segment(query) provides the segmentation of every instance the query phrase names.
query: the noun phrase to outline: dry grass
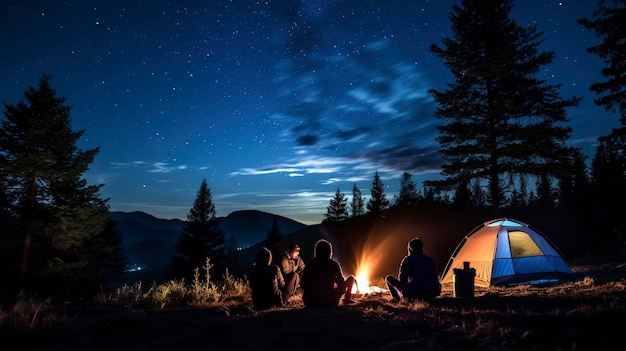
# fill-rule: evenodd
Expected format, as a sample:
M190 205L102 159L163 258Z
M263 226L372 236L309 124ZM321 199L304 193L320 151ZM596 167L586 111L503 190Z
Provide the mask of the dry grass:
M205 350L234 349L259 350L421 350L577 350L614 349L626 327L626 277L624 265L613 264L594 267L577 267L577 279L565 283L542 286L493 287L489 289L476 289L474 297L469 299L454 299L451 286L445 286L440 297L428 303L392 303L388 294L358 296L356 304L332 309L313 310L304 308L300 296L294 296L286 307L260 311L252 310L246 281L232 279L220 286L198 281L199 286L172 284L143 293L140 286L128 287L109 297L111 304L77 309L73 319L51 328L55 320L42 317L50 314L49 303L39 301L30 308L20 307L23 312L12 314L24 322L38 319L36 324L14 323L7 328L7 312L1 314L5 331L0 337L20 344L22 350L47 350L52 349L75 350L93 349L140 350L148 349ZM214 288L218 298L193 298L185 294ZM188 301L187 306L176 302L175 307L164 307L163 301L178 301L177 296L187 296L180 301ZM21 333L5 332L19 328Z

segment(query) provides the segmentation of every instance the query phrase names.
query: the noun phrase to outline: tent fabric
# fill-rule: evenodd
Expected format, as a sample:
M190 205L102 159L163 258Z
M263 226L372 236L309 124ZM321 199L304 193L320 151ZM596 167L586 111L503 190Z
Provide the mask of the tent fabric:
M477 227L464 237L455 250L442 274L441 284L452 283L454 278L454 269L463 269L463 262L470 262L470 267L476 270L474 285L480 287L525 283L531 283L537 281L568 278L572 273L571 268L567 265L552 243L548 239L525 223L510 218L501 218L486 222Z

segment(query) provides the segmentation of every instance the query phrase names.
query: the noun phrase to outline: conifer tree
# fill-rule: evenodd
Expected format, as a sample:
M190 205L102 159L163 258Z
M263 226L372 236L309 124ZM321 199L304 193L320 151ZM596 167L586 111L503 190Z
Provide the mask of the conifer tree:
M381 212L385 210L389 207L390 203L385 194L384 185L379 176L378 171L376 171L374 177L372 184L371 192L371 196L367 204L367 209L369 213L377 213Z
M467 178L462 178L461 182L459 182L455 190L454 196L453 203L456 207L463 208L467 208L472 206L472 192L470 188L470 184Z
M447 162L442 168L443 180L428 182L441 189L450 189L462 181L462 177L484 180L488 183L488 201L495 213L505 200L503 181L508 174L526 174L535 175L545 171L555 175L561 168L560 160L572 151L564 145L571 133L571 128L562 124L568 121L565 109L579 105L580 98L562 99L558 92L561 85L551 85L535 77L543 67L551 63L556 55L552 51L538 52L543 33L538 31L535 24L525 29L509 18L512 7L512 0L487 0L483 1L461 0L461 6L454 5L450 16L453 36L443 39L443 46L432 45L429 50L442 58L454 77L454 81L444 91L430 90L438 105L435 115L444 122L439 128L440 151Z
M239 255L238 242L235 236L231 234L228 239L226 243L226 251L225 249L226 257L226 265L230 274L237 276L242 275L241 268L239 262Z
M96 238L96 245L101 247L99 258L97 261L99 267L102 267L102 287L108 290L121 287L126 281L127 275L127 271L129 267L129 259L123 246L123 238L122 233L118 230L116 222L110 219L106 222L104 230Z
M175 278L185 278L189 281L193 278L196 268L204 279L204 268L208 257L213 270L210 277L221 277L225 271L225 259L226 243L224 233L219 227L210 189L207 184L206 179L203 179L192 208L191 208L183 225L175 246L175 253L173 257L172 266Z
M570 159L564 159L563 161L568 163L572 171L564 174L558 177L558 201L559 207L578 208L587 207L591 200L590 183L587 166L586 165L587 156L582 153L583 152L579 150L574 153Z
M554 186L553 186L551 177L544 171L536 180L536 198L533 204L533 206L546 209L555 207L555 201L556 199Z
M327 206L327 211L325 214L324 219L325 223L329 221L334 222L342 221L348 218L347 201L344 194L337 188L334 196L329 202L329 206Z
M600 96L593 101L598 105L603 106L608 111L615 111L619 113L622 126L626 127L626 52L624 41L626 30L626 0L600 0L598 9L593 14L591 19L581 19L577 21L586 28L594 31L603 41L599 44L588 48L587 51L597 55L605 61L606 65L601 74L606 77L607 81L592 84L589 89Z
M0 234L10 236L10 240L21 243L20 271L23 288L53 295L56 291L41 292L41 289L57 290L65 295L79 292L79 288L97 285L99 267L95 267L93 262L103 247L94 247L95 239L102 231L109 216L108 200L101 199L99 192L103 185L89 185L83 177L100 148L82 150L77 147L78 140L84 134L84 130L72 130L70 114L71 106L65 104L66 98L57 96L50 83L52 76L43 73L37 87L29 87L24 93L25 100L14 105L4 104L4 118L0 127L0 177L10 211L18 227L14 230Z
M404 172L401 179L400 184L400 188L399 193L394 202L394 206L401 207L415 206L419 203L420 199L420 195L415 183L412 179L412 175L408 172Z
M356 183L354 183L352 191L351 212L351 217L356 217L365 214L364 205L365 201L361 191L358 187Z
M592 176L591 183L596 222L600 223L606 227L605 232L613 232L616 230L626 236L626 225L623 220L623 203L626 196L626 151L623 146L626 145L626 134L618 133L613 133L598 138L599 144L596 149L596 153L593 159L591 167Z
M519 191L515 187L512 193L510 207L513 208L522 208L528 206L528 192L526 182L526 177L520 175L519 184Z
M283 237L283 235L279 227L277 218L274 216L270 229L268 230L266 238L264 242L264 246L270 250L272 254L272 260L274 264L279 263L281 258L281 249L280 245Z
M626 195L626 50L624 41L626 30L626 0L600 0L598 8L593 14L591 19L581 19L577 20L586 28L593 30L602 41L597 45L588 48L587 51L597 55L604 60L606 65L601 72L607 81L592 84L589 88L599 96L593 102L611 112L617 112L620 117L621 127L613 129L611 133L598 139L599 143L592 164L592 183L596 217L596 222L606 226L604 232L612 233L616 231L618 235L626 235L626 226L623 220L623 202Z

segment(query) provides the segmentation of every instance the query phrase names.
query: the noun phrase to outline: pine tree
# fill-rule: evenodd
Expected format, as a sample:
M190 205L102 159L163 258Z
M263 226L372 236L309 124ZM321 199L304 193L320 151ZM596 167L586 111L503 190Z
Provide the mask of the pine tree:
M443 48L433 44L429 50L442 58L454 77L454 82L449 84L447 90L439 91L434 89L430 91L439 105L434 115L446 123L439 126L440 151L447 162L442 168L443 180L428 182L438 188L449 189L463 181L462 177L487 180L490 206L496 213L505 200L503 181L507 174L539 174L544 171L556 174L560 169L559 160L571 151L564 145L571 133L571 127L563 126L563 122L567 122L566 109L578 105L581 98L562 99L557 92L562 85L550 85L534 76L544 67L551 63L555 56L554 52L537 52L543 33L537 31L536 26L524 28L509 18L513 0L487 0L483 1L461 0L461 7L454 5L450 17L452 25L453 37L443 39Z
M208 257L213 268L212 277L221 277L225 271L225 257L226 245L224 233L219 227L210 189L207 184L206 179L203 179L192 208L191 208L183 225L175 246L175 253L173 257L172 266L175 278L183 278L191 280L198 268L202 278L206 278L202 269L205 265Z
M240 276L242 274L241 269L239 262L239 255L238 242L235 236L232 233L227 240L225 254L226 252L226 265L230 274L232 274L236 276Z
M264 246L270 250L272 254L272 260L274 264L279 263L281 258L281 249L280 245L283 237L283 235L279 227L278 222L276 217L274 217L272 223L271 228L268 230L266 238L264 242Z
M472 192L470 188L470 184L467 178L462 178L463 180L459 182L455 191L453 203L455 207L463 208L467 208L472 206Z
M390 203L385 194L384 185L379 176L378 171L376 171L372 185L371 192L371 196L367 204L367 209L369 213L377 213L381 212L385 210L389 207Z
M21 280L25 288L36 290L57 290L65 295L80 292L79 288L97 285L98 274L94 274L94 270L98 271L101 267L94 267L92 260L99 256L98 248L92 246L109 217L108 200L101 199L99 192L103 185L89 185L82 176L88 169L100 148L81 150L76 145L84 130L72 130L70 117L71 107L65 104L66 98L57 96L50 83L52 76L43 74L37 87L30 87L24 92L25 100L13 105L4 104L5 110L0 132L0 178L12 215L19 226L18 230L1 233L22 244L20 264ZM55 295L56 291L46 291Z
M99 260L97 260L98 266L102 267L102 287L107 290L114 289L122 286L126 282L127 272L129 265L129 259L123 246L123 238L122 233L118 230L116 222L109 218L104 229L96 239L96 245L101 247Z
M608 79L604 82L594 83L588 88L600 96L593 101L598 105L603 106L608 111L617 111L620 115L622 126L626 127L626 51L624 45L624 39L626 31L626 0L600 0L598 9L593 14L592 19L581 19L577 21L586 28L594 31L598 37L602 38L602 43L588 48L587 51L597 55L604 60L607 66L602 70L602 74Z
M554 186L553 186L551 177L544 171L536 180L536 198L533 204L533 206L546 209L555 207L555 202L556 198Z
M351 215L352 217L356 217L365 214L364 207L364 203L365 201L360 189L358 187L356 183L354 183L352 192L351 211Z
M577 150L570 159L565 159L562 161L569 163L569 168L573 171L561 175L558 179L558 199L559 207L579 208L588 206L591 200L590 186L590 182L586 163L587 157L581 150Z
M329 202L329 206L327 206L327 211L324 217L324 222L329 222L327 221L336 222L342 221L348 218L347 201L344 194L337 188L334 196Z
M420 199L420 195L415 183L412 179L412 175L408 172L404 172L401 179L400 184L400 188L399 193L397 197L394 202L394 206L401 207L415 206L419 203Z
M591 19L581 19L577 20L586 28L593 30L602 40L600 44L588 48L587 51L597 55L604 60L606 66L601 72L607 81L592 84L589 89L599 95L593 102L611 112L619 112L621 127L615 129L608 135L598 138L599 143L592 165L592 187L593 187L596 222L606 226L604 232L612 233L616 231L618 235L626 235L626 226L623 220L623 200L626 196L626 50L624 44L624 33L626 33L626 0L601 0Z
M591 165L592 177L591 183L596 222L603 224L609 233L616 230L621 233L626 233L626 226L623 220L623 202L626 197L626 151L624 147L626 144L626 134L611 133L611 134L597 138L599 143Z
M528 192L526 182L526 177L520 175L519 184L519 191L515 187L512 193L510 207L518 209L526 207L528 204Z

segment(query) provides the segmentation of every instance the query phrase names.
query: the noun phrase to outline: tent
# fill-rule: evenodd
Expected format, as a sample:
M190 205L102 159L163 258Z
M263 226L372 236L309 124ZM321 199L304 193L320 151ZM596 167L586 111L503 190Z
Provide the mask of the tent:
M458 245L449 260L442 274L441 283L453 283L454 269L463 269L463 262L469 262L469 266L475 270L475 286L484 287L525 283L529 284L553 281L568 278L573 274L571 269L565 262L552 243L545 237L525 223L507 218L501 218L486 222L477 227L464 237Z

